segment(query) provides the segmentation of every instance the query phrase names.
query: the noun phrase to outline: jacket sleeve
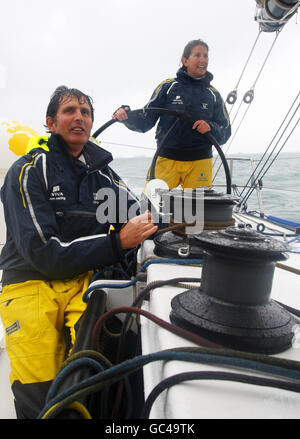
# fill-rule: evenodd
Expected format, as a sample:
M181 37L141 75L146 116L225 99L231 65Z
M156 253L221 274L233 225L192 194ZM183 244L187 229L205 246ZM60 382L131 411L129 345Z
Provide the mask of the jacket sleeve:
M211 133L215 138L220 145L225 144L231 135L231 128L229 116L222 98L220 94L215 90L216 97L216 101L213 115L212 120L208 122L211 127Z
M8 230L17 251L29 266L51 279L60 279L67 278L98 267L114 264L122 255L118 234L113 241L110 235L105 233L89 236L83 236L68 242L64 241L60 234L56 219L55 213L48 199L46 171L46 154L41 153L36 155L32 162L28 162L21 166L13 166L8 172L5 185L2 189L2 199L5 210L5 217Z
M114 170L109 167L109 172L112 181L115 187L116 199L116 207L117 213L116 217L118 222L114 224L115 229L118 230L129 220L141 213L141 206L140 202L136 196L129 188L123 180Z
M145 133L155 126L156 123L160 116L158 112L157 113L151 112L146 112L147 108L165 108L166 94L167 89L169 84L171 80L166 80L159 84L154 91L149 101L145 106L143 112L137 113L132 113L128 112L128 119L124 123L126 127L134 131Z

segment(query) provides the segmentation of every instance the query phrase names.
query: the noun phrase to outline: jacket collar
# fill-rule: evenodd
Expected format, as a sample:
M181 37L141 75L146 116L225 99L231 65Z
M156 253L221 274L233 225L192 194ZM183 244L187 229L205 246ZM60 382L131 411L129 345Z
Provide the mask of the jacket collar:
M190 84L198 85L200 86L202 85L209 86L211 81L212 81L213 77L212 73L211 73L207 71L205 75L199 79L189 76L185 70L181 67L177 72L177 78L185 83Z
M84 146L82 151L86 162L89 166L90 170L97 169L102 169L110 163L113 159L112 154L89 140ZM59 153L62 153L69 159L77 160L70 155L68 151L67 146L63 139L60 135L56 133L52 133L48 142L50 152L51 151Z

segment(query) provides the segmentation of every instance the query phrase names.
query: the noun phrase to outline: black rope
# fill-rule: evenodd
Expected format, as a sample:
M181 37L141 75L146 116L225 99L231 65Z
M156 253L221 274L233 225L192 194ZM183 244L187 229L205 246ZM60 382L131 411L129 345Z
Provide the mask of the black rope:
M201 280L200 278L182 277L178 277L180 278L175 278L163 281L159 281L151 283L144 288L136 298L133 302L131 306L134 307L140 307L143 300L145 300L151 290L155 288L159 288L165 286L175 285L180 283L191 282L195 282L199 283ZM122 357L124 353L124 340L127 328L129 324L130 319L133 313L128 313L125 318L124 322L123 322L118 345L116 357L116 362L119 362Z
M262 378L249 375L232 373L221 372L195 371L193 372L189 372L177 374L167 378L159 383L151 392L147 398L142 411L141 416L142 419L148 419L150 414L151 409L156 399L164 390L168 389L172 386L179 384L185 381L200 380L210 380L231 381L261 386L270 387L286 390L298 393L300 392L300 384L279 380Z

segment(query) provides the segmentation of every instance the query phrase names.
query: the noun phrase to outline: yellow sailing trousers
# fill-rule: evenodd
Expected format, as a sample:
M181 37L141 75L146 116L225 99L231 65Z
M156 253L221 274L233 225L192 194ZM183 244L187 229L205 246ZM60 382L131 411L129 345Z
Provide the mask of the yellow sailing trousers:
M211 158L193 161L178 161L159 156L157 159L155 169L155 178L163 180L167 183L170 189L176 188L177 186L181 185L182 189L193 189L202 186L211 186L212 182L212 167L213 159ZM150 173L149 169L147 177L147 181L149 181Z
M56 280L49 282L36 280L4 286L0 298L0 314L5 331L5 339L7 352L11 363L11 373L10 378L11 384L18 380L21 384L34 383L49 381L54 379L62 363L68 354L66 340L64 333L64 327L69 330L72 345L75 340L75 331L74 326L86 308L86 303L82 302L82 297L90 282L92 273L86 273L69 280Z

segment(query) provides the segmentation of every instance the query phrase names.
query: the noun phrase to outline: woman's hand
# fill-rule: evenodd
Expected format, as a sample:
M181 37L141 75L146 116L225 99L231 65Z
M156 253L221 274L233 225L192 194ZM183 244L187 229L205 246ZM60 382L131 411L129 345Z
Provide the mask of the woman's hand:
M211 130L210 126L206 121L202 120L199 120L195 122L192 128L192 129L196 129L199 133L204 134L207 132L209 132Z
M127 249L132 248L138 245L146 239L151 235L157 231L158 226L154 225L152 216L150 212L146 211L145 213L137 216L128 221L128 222L121 230L119 234L120 238L121 245L123 249Z

